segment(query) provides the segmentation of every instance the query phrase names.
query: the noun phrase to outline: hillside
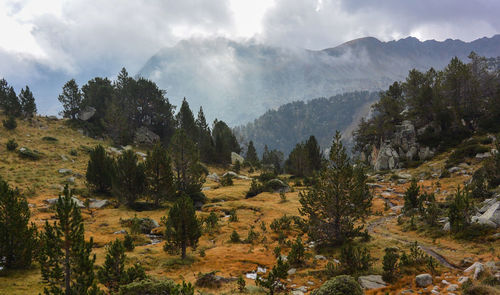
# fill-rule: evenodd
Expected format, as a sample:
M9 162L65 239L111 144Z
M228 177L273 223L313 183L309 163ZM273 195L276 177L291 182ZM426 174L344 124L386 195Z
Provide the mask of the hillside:
M161 236L142 234L136 236L136 249L128 253L127 266L139 262L146 270L148 275L158 278L171 278L177 282L187 281L194 283L199 273L217 271L217 275L230 279L217 288L195 287L203 294L239 294L236 284L232 280L240 275L244 276L247 285L245 293L265 294L263 289L256 287L253 276L259 268L268 271L275 261L273 250L279 244L279 235L268 227L274 220L283 216L299 216L299 193L306 188L282 175L282 179L292 184L292 191L285 193L286 201L281 200L279 193L264 192L253 198L244 198L252 182L249 178L234 179L234 185L225 187L210 178L205 182L203 190L209 200L197 215L206 218L210 212L215 212L219 219L219 228L213 233L204 232L197 249L188 252L188 258L183 262L178 256L162 251L164 243ZM397 217L404 203L403 194L409 186L409 178L416 177L423 191L435 193L437 201L443 204L454 194L456 187L469 181L473 172L480 166L483 159L475 158L469 159L448 177L437 178L444 170L449 153L445 153L414 169L369 174L369 181L374 197L370 216L366 219L366 227L372 238L364 244L375 259L372 267L367 274L380 274L382 270L382 258L385 247L396 246L407 252L412 241L417 241L425 253L434 257L439 261L432 285L423 289L415 285L415 274L425 270L425 266L420 266L412 273L402 274L395 283L386 287L367 291L367 294L398 294L403 290L407 295L430 291L435 286L444 292L452 284L456 284L461 276L473 274L463 272L466 266L475 261L487 262L498 261L500 245L497 229L483 236L470 240L457 239L443 231L422 226L417 230L408 227L408 220L401 224ZM0 175L14 187L19 187L26 195L31 208L32 219L39 227L55 213L44 200L56 197L62 185L67 182L69 177L75 177L76 197L82 201L96 196L85 189L84 179L78 177L85 174L88 148L101 143L112 153L118 149L112 149L108 142L93 140L68 127L65 121L38 117L35 124L19 121L19 126L13 132L0 128ZM96 264L100 266L104 262L105 244L124 236L122 230L130 231L120 220L135 217L147 217L158 221L168 212L167 208L148 211L135 211L118 204L114 198L98 195L97 199L108 198L112 204L99 209L82 209L86 238L93 237L95 242L94 252L97 256ZM295 294L305 294L321 285L326 279L324 272L327 262L340 258L340 248L315 249L312 243L306 242L306 263L290 274L286 283L288 292L294 290ZM39 269L36 264L31 270L2 272L0 276L0 289L3 294L37 294L42 291ZM5 142L13 137L20 146L38 150L44 155L36 161L21 158L14 152L5 150ZM232 243L229 238L234 229L244 240L251 229L259 234L252 243ZM292 242L300 232L294 225L285 235ZM221 175L228 170L216 167L209 167L209 172ZM250 173L244 168L240 173L252 177L258 177L258 172ZM233 209L239 220L230 222L229 214ZM153 233L160 234L165 230L161 224ZM289 252L289 247L282 243L284 253ZM72 169L63 174L58 169ZM146 151L129 146L139 153ZM266 225L266 231L261 226L263 221ZM46 137L57 138L56 142Z
M162 88L168 91L167 95L174 104L178 105L183 97L188 97L195 110L202 104L206 109L207 116L211 121L216 117L227 122L232 126L247 123L269 110L294 101L322 97L329 97L336 94L360 90L375 91L387 88L393 81L404 79L410 69L426 70L431 67L442 69L452 57L457 56L464 61L472 50L481 56L492 57L500 56L500 34L489 38L484 38L469 42L448 39L442 42L431 40L422 42L415 38L407 38L396 41L382 42L374 38L363 38L351 41L335 47L317 51L311 50L282 48L264 45L250 41L241 43L221 38L198 40L185 40L172 47L163 49L149 59L138 74L154 81Z
M258 153L262 153L265 144L271 149L277 149L283 152L287 155L297 143L306 140L310 135L314 135L317 139L322 149L326 149L331 145L331 141L336 130L347 130L350 125L357 125L360 118L367 115L370 105L374 103L378 98L378 93L372 92L353 92L334 96L328 98L319 98L310 100L306 102L298 101L280 106L277 110L270 110L252 122L234 129L241 139L241 142L246 142L253 141ZM351 134L348 130L345 134L347 139Z

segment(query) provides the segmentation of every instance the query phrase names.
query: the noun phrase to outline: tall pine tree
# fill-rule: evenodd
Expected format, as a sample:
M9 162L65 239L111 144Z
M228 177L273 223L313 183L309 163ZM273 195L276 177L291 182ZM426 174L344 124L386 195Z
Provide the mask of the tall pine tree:
M112 183L113 177L115 173L114 167L115 163L113 158L107 155L106 151L102 145L97 145L94 149L90 151L90 160L89 158L86 174L86 178L88 186L93 190L97 192L104 193L110 193L112 187Z
M245 160L250 164L253 166L259 166L259 160L253 141L250 141L247 148L246 156Z
M302 206L298 211L303 215L308 217L308 234L310 238L322 244L341 244L352 239L360 234L363 227L362 221L369 213L369 209L371 205L372 196L366 183L367 178L363 169L359 166L353 166L341 141L341 135L337 130L330 152L327 168L321 172L316 182L309 191L300 193L300 202Z
M161 146L158 142L150 153L149 151L147 157L145 164L145 170L147 182L147 190L154 204L158 206L163 201L167 200L167 198L175 193L175 189L173 181L172 163L167 150Z
M65 118L76 119L81 106L82 100L82 94L79 89L78 85L74 79L69 80L71 81L66 82L62 89L62 93L59 95L58 100L62 103L63 107L63 115Z
M26 86L25 89L21 89L21 91L19 95L19 98L21 106L22 114L25 118L29 118L29 119L33 118L37 111L37 109L35 101L33 94L29 88L30 87Z
M196 120L196 124L198 131L198 135L197 142L200 154L200 160L205 163L209 163L213 161L214 147L213 141L211 136L211 132L206 120L202 107L201 106Z
M112 190L114 195L118 197L124 203L129 206L133 205L138 198L142 196L145 191L146 185L146 181L144 167L143 163L138 163L138 158L134 151L130 150L126 150L117 158L115 169L115 176L113 179Z
M40 262L43 282L47 285L44 289L44 294L73 295L79 294L86 295L102 294L96 284L94 269L95 255L92 255L93 239L87 242L84 236L84 226L80 210L72 198L72 193L66 184L62 197L60 195L55 206L56 212L55 217L56 221L52 224L46 221L44 231L41 235L41 246L39 258Z
M11 189L6 182L0 179L0 257L4 257L0 261L0 266L9 269L18 269L27 268L31 265L36 239L36 228L33 224L29 225L30 211L26 199L21 195L17 189Z
M198 131L194 117L193 113L192 112L186 99L185 97L182 102L181 106L177 115L177 123L179 128L184 130L186 134L189 138L191 141L196 142L198 137Z

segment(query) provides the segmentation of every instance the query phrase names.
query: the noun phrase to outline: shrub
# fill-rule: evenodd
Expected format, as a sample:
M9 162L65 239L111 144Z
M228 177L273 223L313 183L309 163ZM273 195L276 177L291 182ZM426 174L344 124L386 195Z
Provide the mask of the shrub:
M69 153L71 156L78 156L78 154L77 150L73 149L71 149Z
M22 158L24 158L32 160L39 160L41 157L41 153L35 150L31 150L27 148L24 147L19 149L19 156Z
M268 181L276 178L278 176L273 172L262 172L259 176L258 178L260 182L264 183Z
M408 256L404 251L401 256L399 265L403 267L421 265L427 262L428 257L419 247L417 242L416 241L410 245L410 252Z
M341 253L339 259L341 267L344 273L353 274L368 270L372 263L372 258L367 248L363 247L358 247L348 244L341 249Z
M286 195L284 191L281 191L280 194L280 203L285 203L287 200Z
M480 145L476 141L472 140L457 147L452 153L449 157L446 163L446 167L450 167L458 164L462 162L467 158L473 158L476 154L480 153L484 153L489 151L488 147Z
M124 246L127 251L133 251L135 247L134 242L134 241L131 235L127 234L126 233L123 244Z
M497 295L498 293L498 289L493 288L493 287L481 285L477 285L479 286L472 286L468 288L465 289L462 294L465 295Z
M217 215L213 212L211 212L208 217L204 220L206 232L212 232L218 229L218 219Z
M230 241L234 243L236 243L240 242L240 237L238 233L237 234L236 230L233 230L232 234L230 236Z
M291 230L291 223L293 219L290 217L286 215L284 215L280 218L276 219L274 219L270 225L270 227L273 231L277 233Z
M383 272L382 277L384 281L392 283L396 280L397 269L397 265L399 257L398 250L397 248L391 248L386 248L385 250L385 254L383 258Z
M46 136L41 139L44 141L53 142L57 142L58 140L59 139L50 136Z
M171 280L156 281L152 280L143 280L145 281L134 282L120 287L120 295L134 295L138 294L159 295L169 294L170 295L194 295L194 287L189 283L176 284Z
M246 194L246 198L250 198L255 196L263 192L264 190L264 189L263 185L259 184L255 179L253 179L250 187L248 192Z
M364 295L360 285L350 276L345 275L341 275L333 278L325 283L318 289L312 292L312 295Z
M254 231L254 227L252 225L248 233L247 237L245 241L247 243L252 243L257 239L259 235L258 233Z
M13 130L17 128L17 124L16 120L14 116L9 116L7 120L3 120L3 126L8 130Z
M237 222L238 220L237 214L235 209L232 209L229 214L229 222Z
M233 185L233 181L231 175L227 174L223 177L222 176L221 182L220 180L221 185L225 187L227 186L231 186Z
M12 151L16 150L16 149L18 146L17 142L13 139L11 139L7 141L6 147L8 151Z
M303 264L305 260L305 250L300 237L297 237L296 241L293 243L290 251L287 257L290 264L295 266L299 266Z
M245 289L246 282L245 281L241 275L238 278L237 283L239 292L243 292Z

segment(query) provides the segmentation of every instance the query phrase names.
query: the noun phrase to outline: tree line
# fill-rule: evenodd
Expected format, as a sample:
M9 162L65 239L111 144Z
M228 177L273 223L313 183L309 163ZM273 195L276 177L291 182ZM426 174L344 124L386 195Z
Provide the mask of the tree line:
M497 70L493 70L486 59L472 52L469 56L471 61L467 65L455 56L441 72L432 68L425 72L412 69L404 82L394 82L387 90L380 93L380 100L372 107L374 114L371 118L362 120L354 134L356 151L368 151L369 147L392 137L396 129L403 121L408 120L416 127L418 142L426 146L443 150L456 145L476 132L499 132L500 128L497 123L500 118L500 76Z
M28 85L20 91L18 96L16 94L14 88L8 84L8 82L4 79L0 79L0 110L1 108L9 119L3 120L3 125L8 129L14 129L17 127L16 118L31 119L36 115L37 109L34 96Z

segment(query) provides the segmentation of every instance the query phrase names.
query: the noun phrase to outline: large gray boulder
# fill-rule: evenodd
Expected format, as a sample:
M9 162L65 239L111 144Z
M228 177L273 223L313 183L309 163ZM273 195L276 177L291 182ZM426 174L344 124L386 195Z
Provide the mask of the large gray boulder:
M145 127L140 127L135 131L134 142L134 143L138 144L151 145L159 141L160 137L156 134L147 128Z
M393 169L398 167L399 165L399 156L398 152L394 149L392 148L391 144L386 142L382 144L374 160L375 160L374 165L374 169L378 171L381 170Z
M416 278L415 277L417 287L421 287L423 288L428 286L432 284L433 283L433 279L431 275L429 274L419 274L421 275L417 275Z
M94 107L90 106L86 106L85 108L78 113L78 119L83 120L81 121L86 121L93 117L95 115L96 111L96 110Z
M75 197L72 197L72 199L76 204L79 208L84 208L85 206L83 202ZM59 198L53 198L45 200L46 203L52 206L56 204L58 199Z
M500 201L497 201L491 205L482 215L473 217L472 219L474 223L475 222L495 228L500 227Z
M363 289L375 289L379 288L386 287L386 284L383 279L381 275L369 275L365 276L361 276L357 279L359 283Z
M235 162L240 162L238 163L243 164L244 160L244 158L240 155L234 152L231 152L231 162L233 165L237 163Z

